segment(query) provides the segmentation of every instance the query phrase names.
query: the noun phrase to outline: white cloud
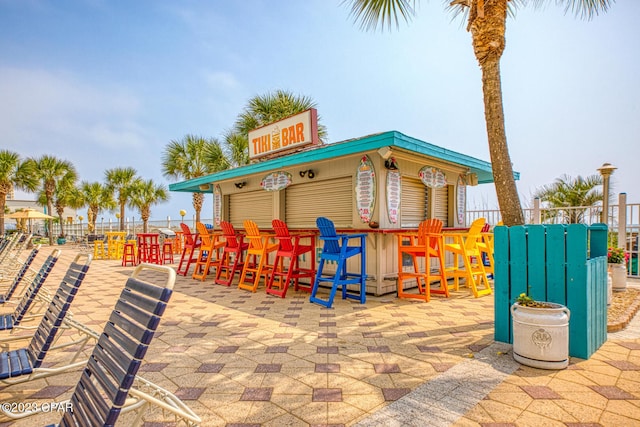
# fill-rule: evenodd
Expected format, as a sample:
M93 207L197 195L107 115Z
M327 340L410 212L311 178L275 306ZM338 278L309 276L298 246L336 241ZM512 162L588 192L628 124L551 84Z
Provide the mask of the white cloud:
M141 111L141 104L136 97L119 88L98 88L64 73L56 73L44 70L40 70L0 67L0 92L2 100L0 104L0 133L8 147L29 156L34 153L24 153L24 148L28 148L38 153L49 150L52 145L60 147L84 147L89 146L108 149L143 146L145 131L135 122Z

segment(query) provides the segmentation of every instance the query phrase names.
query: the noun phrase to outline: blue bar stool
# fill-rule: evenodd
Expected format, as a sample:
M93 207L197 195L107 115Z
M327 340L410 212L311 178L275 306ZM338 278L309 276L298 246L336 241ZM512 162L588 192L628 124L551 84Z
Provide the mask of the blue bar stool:
M331 309L338 286L342 286L342 299L357 299L364 305L366 298L366 234L337 234L333 222L326 218L320 217L315 221L320 232L320 239L324 241L324 246L321 254L317 272L311 294L310 301ZM360 254L360 273L347 273L347 259ZM332 286L328 300L319 299L316 295L321 282L329 282ZM325 261L336 262L336 273L322 275ZM348 285L359 284L359 293L348 290ZM350 240L357 240L357 245L349 245Z

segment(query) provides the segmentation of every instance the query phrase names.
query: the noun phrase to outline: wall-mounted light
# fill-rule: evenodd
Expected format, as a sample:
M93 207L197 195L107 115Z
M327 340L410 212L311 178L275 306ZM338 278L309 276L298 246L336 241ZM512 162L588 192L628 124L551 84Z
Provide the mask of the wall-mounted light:
M210 189L210 184L201 184L200 183L199 188L201 191L206 191Z
M391 147L385 146L387 147L383 147L377 150L378 154L385 160L389 159L393 153Z
M244 181L240 182L238 182L234 184L236 188L240 189L244 187L246 184L246 182Z
M307 170L303 170L299 172L299 175L302 177L306 176L305 175L310 179L311 179L315 178L315 174L313 170L311 169Z
M398 170L398 166L394 157L390 157L392 158L386 159L384 164L386 169L391 170Z

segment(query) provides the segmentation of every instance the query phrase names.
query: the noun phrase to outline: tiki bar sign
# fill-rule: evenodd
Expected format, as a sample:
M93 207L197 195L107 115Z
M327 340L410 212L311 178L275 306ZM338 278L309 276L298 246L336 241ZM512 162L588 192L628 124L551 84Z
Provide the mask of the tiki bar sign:
M255 159L273 154L282 151L295 149L310 144L315 144L319 143L317 129L317 111L314 109L309 109L301 113L248 132L249 155L250 159Z

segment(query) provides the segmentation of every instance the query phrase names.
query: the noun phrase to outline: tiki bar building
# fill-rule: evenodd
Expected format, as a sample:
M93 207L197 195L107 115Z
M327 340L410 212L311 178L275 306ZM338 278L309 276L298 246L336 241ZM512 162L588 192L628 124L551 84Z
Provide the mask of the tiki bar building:
M283 219L290 230L316 230L316 217L326 217L332 220L339 232L367 232L366 262L367 293L375 295L395 293L398 268L396 232L416 229L421 220L438 217L448 229L466 227L466 187L494 182L490 163L413 138L396 131L391 131L329 144L321 144L317 138L315 109L253 131L249 135L249 151L251 164L170 185L170 191L210 193L213 197L214 228L223 220L232 223L236 229L243 230L243 220L252 219L261 229L269 230L273 219ZM317 240L317 251L321 250L322 242Z

